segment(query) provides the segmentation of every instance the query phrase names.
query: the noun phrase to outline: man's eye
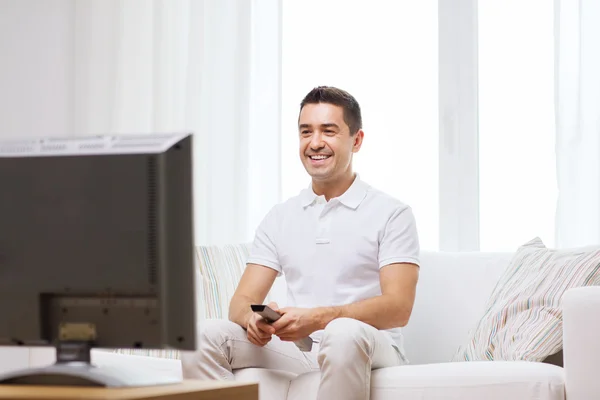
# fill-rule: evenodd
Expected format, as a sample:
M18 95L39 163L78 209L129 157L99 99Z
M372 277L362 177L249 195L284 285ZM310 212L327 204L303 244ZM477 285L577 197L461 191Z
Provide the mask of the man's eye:
M331 130L325 130L325 133L330 134L334 134L335 132Z
M304 130L300 132L302 133L300 134L305 135L310 133L310 131Z

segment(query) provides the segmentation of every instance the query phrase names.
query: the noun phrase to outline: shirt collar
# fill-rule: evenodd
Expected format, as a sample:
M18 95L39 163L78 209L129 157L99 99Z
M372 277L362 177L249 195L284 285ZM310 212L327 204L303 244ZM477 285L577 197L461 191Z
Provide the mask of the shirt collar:
M367 183L361 180L359 175L357 173L355 179L350 187L340 196L336 198L336 199L349 208L356 209L366 196L369 186ZM301 193L301 202L303 207L306 207L314 203L319 196L315 194L312 188L312 183L305 189Z

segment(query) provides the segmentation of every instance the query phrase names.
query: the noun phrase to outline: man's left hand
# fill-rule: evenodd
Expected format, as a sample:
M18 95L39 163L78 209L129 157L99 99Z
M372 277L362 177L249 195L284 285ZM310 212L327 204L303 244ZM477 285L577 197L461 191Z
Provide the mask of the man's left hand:
M289 307L280 309L279 311L283 316L271 325L275 330L275 335L279 337L282 341L296 341L304 338L316 331L320 329L320 322L317 313L315 309Z

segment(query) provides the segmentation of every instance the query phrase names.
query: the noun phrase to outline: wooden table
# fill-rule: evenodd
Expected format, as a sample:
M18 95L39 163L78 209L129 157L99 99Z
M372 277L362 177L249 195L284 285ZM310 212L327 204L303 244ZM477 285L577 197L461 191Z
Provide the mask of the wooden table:
M133 388L103 388L71 387L41 386L0 385L0 399L29 400L56 400L60 399L71 400L80 400L84 399L95 400L99 399L108 400L218 400L258 400L258 384L254 383L229 382L221 381L207 381L187 380L177 384Z

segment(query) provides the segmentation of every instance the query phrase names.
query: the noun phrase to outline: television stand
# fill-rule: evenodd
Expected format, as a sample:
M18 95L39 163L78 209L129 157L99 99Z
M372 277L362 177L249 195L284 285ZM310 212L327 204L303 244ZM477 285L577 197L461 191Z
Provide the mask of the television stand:
M183 380L171 377L167 377L148 371L127 369L118 365L106 366L96 366L92 364L91 359L92 342L84 341L59 341L56 347L56 362L52 365L44 367L24 369L0 375L0 385L26 385L59 386L108 387L129 387L152 386L179 383Z

